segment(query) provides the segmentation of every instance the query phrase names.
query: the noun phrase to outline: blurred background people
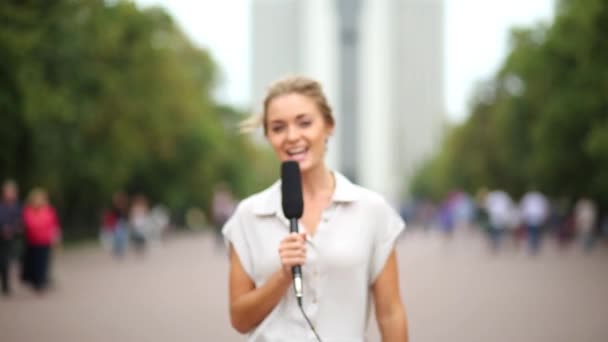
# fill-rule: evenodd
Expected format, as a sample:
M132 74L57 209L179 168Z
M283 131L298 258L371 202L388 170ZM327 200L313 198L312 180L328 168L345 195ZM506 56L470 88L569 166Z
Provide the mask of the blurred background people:
M236 202L230 189L226 183L220 183L215 187L212 200L212 205L211 214L213 227L216 239L216 247L223 247L223 236L221 232L222 228L234 211L236 206Z
M598 227L601 239L605 242L608 242L608 214L605 214L602 218L602 219Z
M30 193L23 211L23 221L25 233L26 245L22 273L22 280L33 287L38 292L44 291L48 285L50 261L51 261L51 247L60 241L60 225L54 208L49 204L47 192L41 188L35 188Z
M454 214L454 209L456 205L457 197L457 192L451 192L443 202L440 207L438 212L438 216L439 226L445 237L449 239L452 235L455 223L454 222L455 219Z
M18 189L17 184L13 181L9 180L4 182L2 189L2 197L0 203L0 277L3 296L11 294L10 275L10 266L12 261L14 250L14 242L16 235L21 229L21 209L18 200Z
M472 198L467 192L463 191L459 191L456 196L455 201L453 208L455 229L459 230L464 229L470 229L473 223L475 215L475 204Z
M590 198L582 197L576 203L574 209L574 225L578 240L580 240L585 250L590 251L593 246L595 238L597 219L598 214L596 205Z
M148 237L149 241L158 244L162 242L170 228L171 223L169 210L164 205L160 204L156 204L150 211L148 220L149 228Z
M129 225L131 229L131 240L137 252L143 252L146 246L149 229L149 205L146 196L142 194L137 194L133 197L129 213Z
M489 216L489 211L488 213L486 202L488 191L486 188L479 188L475 194L474 201L474 208L475 212L474 214L475 222L481 231L489 232L491 228Z
M111 249L116 257L121 257L124 255L128 242L128 203L128 195L122 191L119 191L114 194L112 198L112 204L111 208L105 211L102 218L101 240L104 247Z
M573 214L571 211L571 204L569 199L565 197L550 200L551 206L551 212L548 225L551 225L553 233L557 240L558 246L563 249L567 247L573 239L575 235L575 228Z
M496 251L500 248L502 237L505 231L508 227L511 221L512 208L513 204L511 197L505 191L499 190L494 190L487 194L485 201L485 205L489 218L489 234L492 248Z
M449 193L447 197L439 209L438 216L440 227L446 237L450 238L456 230L470 229L474 220L474 218L476 209L475 204L470 195L464 191L456 190Z
M525 228L523 222L522 214L520 209L518 205L513 204L511 207L510 218L507 226L508 230L508 233L511 237L512 242L516 249L519 249L521 242L525 237Z
M527 233L530 251L533 254L537 253L540 247L542 228L546 221L549 213L549 202L543 194L537 191L530 191L524 194L521 200L520 207L521 217Z

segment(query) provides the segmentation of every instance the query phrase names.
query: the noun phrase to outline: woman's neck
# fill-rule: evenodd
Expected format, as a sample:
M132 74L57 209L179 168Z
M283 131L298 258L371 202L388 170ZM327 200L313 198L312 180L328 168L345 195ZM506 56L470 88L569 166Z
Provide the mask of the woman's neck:
M320 195L332 194L335 187L335 182L334 177L329 169L327 169L323 164L302 174L302 190L305 197L316 197Z

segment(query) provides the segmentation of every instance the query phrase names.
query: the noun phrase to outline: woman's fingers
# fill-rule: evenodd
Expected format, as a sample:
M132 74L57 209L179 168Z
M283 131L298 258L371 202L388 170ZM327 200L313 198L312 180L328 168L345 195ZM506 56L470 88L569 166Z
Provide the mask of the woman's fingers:
M290 267L298 265L303 265L305 262L305 258L303 257L295 257L293 258L287 258L283 259L283 266L288 267Z
M284 248L279 250L279 254L283 260L283 258L306 257L306 249L303 247L296 247L294 248Z
M301 243L284 243L286 244L282 244L279 248L279 253L285 252L298 251L304 251L307 249L306 248L305 244Z
M305 237L303 234L291 233L285 238L284 238L279 247L279 251L286 250L300 249L304 249L306 248L305 243Z
M290 233L290 234L286 236L282 242L283 243L292 243L296 242L304 244L306 240L306 236L305 233Z
M281 262L284 268L289 269L293 266L297 265L301 265L305 263L306 257L305 233L291 233L282 241L280 245L278 250Z

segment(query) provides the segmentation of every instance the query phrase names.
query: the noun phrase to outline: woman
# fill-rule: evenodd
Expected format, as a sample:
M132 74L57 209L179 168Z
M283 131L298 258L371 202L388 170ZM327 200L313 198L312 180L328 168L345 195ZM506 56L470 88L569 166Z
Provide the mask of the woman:
M23 211L23 220L26 242L26 246L22 276L24 281L31 284L36 291L41 292L47 288L48 282L48 273L51 255L51 246L58 242L60 235L60 230L58 220L54 208L48 202L47 192L42 189L38 188L33 190L28 197L27 204Z
M282 212L279 181L269 188L242 201L222 231L229 242L230 266L230 314L233 327L241 333L249 333L249 341L310 341L314 336L298 307L291 285L292 281L291 270L293 265L302 265L304 288L303 308L323 341L364 341L370 302L373 298L378 325L384 341L407 341L407 329L406 318L399 291L397 265L394 243L405 225L398 215L379 195L351 183L342 175L327 168L324 161L327 142L334 129L333 115L319 84L307 78L296 77L279 81L271 87L264 102L264 111L257 121L263 125L265 135L280 161L293 160L298 162L301 170L304 211L299 225L300 233L289 234L289 225Z

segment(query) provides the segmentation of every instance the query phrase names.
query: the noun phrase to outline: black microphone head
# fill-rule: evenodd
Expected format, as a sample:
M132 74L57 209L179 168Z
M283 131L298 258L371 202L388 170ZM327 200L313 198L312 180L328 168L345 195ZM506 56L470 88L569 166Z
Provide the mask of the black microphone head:
M298 163L294 161L284 161L281 166L281 183L282 205L283 212L286 218L290 219L295 218L301 218L303 211L303 204L302 189L300 169Z

